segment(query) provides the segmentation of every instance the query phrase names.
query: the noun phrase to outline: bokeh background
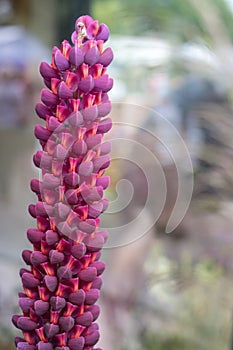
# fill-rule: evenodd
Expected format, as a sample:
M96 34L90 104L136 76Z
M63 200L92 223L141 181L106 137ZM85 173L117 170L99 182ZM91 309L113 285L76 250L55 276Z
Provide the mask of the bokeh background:
M233 1L227 0L67 0L0 0L0 221L1 225L0 254L0 349L14 349L13 338L15 331L11 325L11 314L17 310L17 292L21 288L18 272L23 265L20 251L27 248L26 229L34 224L27 213L27 205L36 201L29 189L30 178L38 175L32 164L32 154L39 147L33 136L33 125L38 122L34 112L34 106L39 97L42 81L38 73L38 66L41 60L50 61L51 48L70 36L73 30L75 18L83 14L89 14L108 25L111 31L111 39L109 43L115 51L115 59L109 71L115 82L111 97L113 104L112 119L117 123L137 119L143 128L150 128L154 135L166 135L168 142L173 142L173 136L166 127L158 122L158 114L162 115L174 125L187 145L193 164L194 187L192 200L184 218L170 235L164 232L177 196L178 186L176 165L156 141L138 129L130 137L136 140L157 156L166 178L167 198L162 214L147 234L133 243L112 249L105 249L103 256L108 266L101 300L102 314L100 321L102 332L101 345L107 350L228 350L233 349L232 336L233 302L233 138L233 117L232 113L233 91ZM141 190L145 184L139 170L128 162L118 160L112 162L109 172L113 181L107 195L114 201L117 197L116 185L123 178L132 183L134 194L127 210L104 214L103 225L114 227L134 218L144 206ZM125 149L125 157L129 160L133 159L133 149ZM153 169L150 160L145 158L145 168ZM154 214L151 206L149 216ZM156 185L156 170L154 176Z

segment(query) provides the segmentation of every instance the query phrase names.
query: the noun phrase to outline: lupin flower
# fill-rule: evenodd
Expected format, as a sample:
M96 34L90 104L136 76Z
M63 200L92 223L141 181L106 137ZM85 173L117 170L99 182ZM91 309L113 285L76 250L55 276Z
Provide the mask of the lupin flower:
M31 189L38 197L37 203L29 205L29 212L36 221L38 227L27 229L27 237L34 247L30 250L23 250L22 257L28 267L20 270L24 292L19 292L19 305L22 310L22 315L14 315L12 319L15 326L22 331L23 336L14 338L17 350L102 350L94 347L100 338L97 321L101 309L96 303L99 297L102 282L101 275L105 268L104 262L100 261L101 250L107 238L107 231L98 229L100 222L99 216L107 208L108 202L104 195L104 190L109 186L109 177L103 175L110 162L109 153L111 149L110 142L103 142L103 135L111 129L111 119L106 117L112 108L107 94L114 82L106 73L107 66L111 63L113 56L111 48L103 49L104 42L108 39L109 31L105 24L99 24L89 16L82 16L77 19L72 37L73 46L67 40L63 41L60 48L54 47L52 54L52 63L41 62L40 71L47 88L41 90L41 102L36 105L36 111L39 117L47 122L45 126L36 125L34 132L42 147L33 157L34 164L41 169L41 180L31 179Z

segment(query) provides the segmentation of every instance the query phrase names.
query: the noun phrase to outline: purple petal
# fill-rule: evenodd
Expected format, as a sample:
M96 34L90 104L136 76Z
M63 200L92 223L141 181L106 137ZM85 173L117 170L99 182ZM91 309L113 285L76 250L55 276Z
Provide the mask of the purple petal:
M95 220L91 219L87 219L86 221L81 221L79 225L79 229L85 233L90 234L94 232L96 228L96 225Z
M78 259L82 258L86 251L85 245L82 243L78 243L80 244L74 244L76 245L72 246L71 250L71 254L77 259Z
M89 266L94 267L95 267L97 271L97 274L98 276L102 274L104 271L106 267L105 263L102 261L96 261L94 262Z
M77 173L75 172L71 172L66 174L65 173L64 180L64 181L68 186L77 187L77 186L79 183L79 177Z
M46 275L44 279L46 286L47 287L49 291L53 292L55 291L57 287L58 281L56 276L52 276Z
M37 315L40 316L44 315L49 309L49 303L45 301L39 300L37 300L34 305L34 308Z
M47 128L48 126L49 131L54 132L52 131L57 131L55 132L61 131L62 125L58 120L56 117L50 116L48 120L48 123Z
M93 305L88 308L89 312L91 312L93 317L93 321L94 321L99 317L100 311L100 307L97 305Z
M94 85L94 80L92 76L90 75L80 81L78 87L81 90L85 93L87 93L91 91L93 89Z
M100 293L99 289L90 289L90 290L86 292L85 301L86 304L89 305L93 305L98 299L100 295Z
M78 17L75 23L75 29L78 34L78 29L79 29L78 25L80 22L84 24L87 27L88 26L94 21L92 17L88 15L82 15L84 16L80 16L79 19Z
M33 251L31 255L31 263L34 265L39 265L47 261L47 259L48 259L46 255L45 255L39 251Z
M78 277L85 282L92 282L97 276L97 272L96 268L92 267L87 267L87 268L83 270L79 273Z
M79 199L77 193L77 191L75 190L69 189L71 190L67 190L65 196L65 197L67 201L70 205L74 205L78 203Z
M93 282L92 284L92 288L94 288L101 289L103 282L101 277L97 277Z
M94 167L94 171L97 172L100 170L104 169L108 167L110 163L110 157L107 153L107 155L104 155L94 159L94 163L93 161Z
M68 87L63 80L59 85L58 88L58 96L62 99L69 99L73 97L73 93Z
M51 230L48 230L45 235L47 244L50 245L52 245L58 242L59 238L58 234L56 234L58 233Z
M98 117L101 118L106 116L111 112L112 106L111 102L109 101L107 101L107 102L99 104L97 107L98 107Z
M17 327L22 330L25 331L31 331L36 329L37 327L37 323L33 321L28 317L22 317L24 316L20 317L19 318L17 322Z
M31 265L31 261L30 259L32 251L30 250L24 250L22 253L22 257L25 262L27 265Z
M59 320L59 324L62 332L63 331L68 332L73 328L74 324L74 318L70 316L66 316L68 317L60 317Z
M100 337L100 334L98 330L97 330L95 331L94 331L90 333L85 336L85 346L91 346L95 345L98 341Z
M24 273L22 276L22 282L24 287L27 288L36 288L39 284L40 283L38 279L34 277L31 273Z
M93 65L98 61L99 57L99 51L97 46L95 46L91 48L86 52L84 60L86 64L90 65L91 66Z
M76 317L75 321L76 321L77 324L83 326L87 327L90 326L93 320L93 316L91 312L87 311L88 312L84 312L81 316Z
M87 146L85 142L83 141L85 140L79 140L81 141L76 141L73 146L72 149L72 150L75 154L75 155L79 156L85 153L86 153L87 150Z
M57 72L53 69L51 65L46 62L41 62L39 69L40 73L44 79L46 79L57 78L58 76Z
M74 47L70 50L69 57L69 59L70 63L74 65L76 67L77 67L83 63L84 61L84 54L81 49L76 46Z
M101 202L97 202L99 203L96 203L89 205L88 210L88 214L93 218L97 218L101 213L103 209L103 204Z
M48 107L41 103L37 103L35 107L35 110L38 116L43 119L45 120L47 115L50 115L51 113L50 109Z
M101 145L100 152L101 157L103 155L109 154L111 152L112 146L111 142L108 141L104 143Z
M90 176L93 171L93 163L90 161L86 161L88 162L82 162L79 167L78 172L81 176Z
M57 96L55 95L50 91L46 89L42 89L41 94L41 100L45 105L49 107L53 107L57 105L58 101L59 101Z
M103 40L105 42L108 40L110 32L109 33L109 28L103 23L101 23L99 27L98 33L96 37L96 40Z
M60 144L58 144L55 149L54 152L54 157L55 157L60 160L64 160L66 158L67 154L67 150Z
M34 130L34 134L37 139L41 140L46 142L49 138L51 136L51 132L41 125L37 124L36 125Z
M111 48L109 47L105 49L101 55L98 60L98 63L102 64L105 68L107 66L112 62L113 58L113 52Z
M19 305L23 312L29 313L31 307L33 307L35 300L36 299L32 299L27 297L26 297L19 298L19 302L18 300Z
M75 127L80 126L83 122L83 118L82 114L78 111L77 111L73 113L69 116L67 121L68 121L71 126Z
M112 127L112 120L111 118L107 118L103 120L99 123L99 125L97 131L97 133L105 133L109 131Z
M71 339L68 341L68 345L71 350L83 350L84 344L85 342L84 337L80 336L81 337Z
M90 136L86 139L86 143L89 149L91 149L100 144L102 140L102 135L98 134L96 135Z
M42 341L40 341L37 345L37 350L53 350L53 346L52 343L48 342L50 343L46 342L46 343Z
M43 180L43 186L49 189L51 189L56 188L59 184L60 186L60 180L59 178L54 176L53 174L47 173L45 175L44 173Z
M50 324L48 323L46 324L45 324L44 328L46 337L49 339L50 339L55 335L59 333L59 326L54 324Z
M51 250L49 253L49 257L51 264L56 264L61 263L64 259L64 254L60 252L59 252L56 250Z
M92 106L88 108L83 109L81 112L83 116L83 118L86 122L90 122L95 120L97 118L98 114L98 110L96 105Z
M36 346L28 344L29 343L23 342L19 342L17 345L17 350L36 350Z
M84 240L87 248L89 252L95 252L101 250L103 246L105 242L104 243L104 238L100 235L96 235L93 237L89 236Z
M85 292L81 289L74 293L71 293L69 296L69 300L72 304L79 305L83 304L83 303L85 299Z
M109 188L108 187L110 184L110 177L108 176L103 176L105 177L101 177L97 179L96 184L98 186L102 186L103 189Z
M53 309L53 310L61 312L60 311L65 307L66 303L66 300L64 298L57 296L52 296L50 300L50 303Z
M57 275L60 281L67 280L72 278L72 273L70 268L66 266L63 266L59 267L57 271Z
M111 78L106 74L100 77L95 79L94 82L94 91L97 92L108 92L113 86L113 79Z
M35 208L35 205L34 204L30 204L28 207L28 211L30 215L34 218L38 217L37 216Z
M44 233L41 231L37 229L29 228L27 231L27 237L32 244L37 243L39 243L44 236Z
M101 202L103 205L103 207L102 212L103 212L107 209L109 204L109 200L106 198L105 198L101 200Z
M60 51L61 50L57 50L54 57L54 60L57 67L60 71L64 71L68 69L69 67L69 62L63 55Z

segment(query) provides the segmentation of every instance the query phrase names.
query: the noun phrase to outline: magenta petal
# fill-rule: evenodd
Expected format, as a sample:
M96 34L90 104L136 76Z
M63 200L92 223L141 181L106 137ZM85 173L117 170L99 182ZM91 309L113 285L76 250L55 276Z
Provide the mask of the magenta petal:
M17 327L22 330L25 331L31 331L36 329L37 327L37 323L33 321L28 317L22 317L24 316L20 317L19 318L17 322Z
M95 267L97 271L97 276L101 275L105 270L106 266L104 262L102 261L96 261L92 263L91 266L91 267Z
M24 287L29 288L36 288L39 284L39 280L36 278L30 273L24 273L22 276L22 282Z
M102 140L102 135L98 134L92 136L90 136L86 139L86 143L89 149L91 149L100 144Z
M97 276L97 272L96 268L92 267L89 267L81 271L80 272L78 276L79 278L85 282L92 282Z
M67 280L72 278L72 273L70 268L66 266L63 266L59 267L57 271L57 275L60 281Z
M89 216L93 218L97 218L99 216L103 209L103 204L100 202L99 202L89 205L88 210Z
M35 126L34 133L37 139L41 140L46 142L49 138L51 136L51 132L41 125L38 124Z
M90 161L86 161L88 162L82 162L79 167L79 170L78 171L81 176L90 176L93 170L93 163Z
M94 288L101 289L103 282L101 277L99 277L95 278L95 279L92 283L92 288Z
M109 154L111 152L112 146L111 142L108 141L104 143L101 145L100 152L101 157L103 155Z
M88 310L92 313L93 319L94 322L99 316L100 312L100 308L99 306L95 304L95 305L90 306Z
M37 103L35 107L35 110L38 116L43 119L45 120L47 115L50 115L51 113L50 109L48 109L50 108L41 103Z
M78 174L74 172L69 172L71 173L67 173L64 177L64 182L68 185L73 187L77 187L77 186L79 183L79 178Z
M97 107L98 107L98 117L101 118L106 116L111 112L112 106L111 102L109 101L107 101L107 102L99 104Z
M49 107L53 107L57 105L58 101L59 101L57 96L55 95L50 91L46 89L42 89L41 94L41 99L44 104Z
M49 303L45 301L39 300L37 300L34 305L34 308L37 315L40 316L44 315L49 309Z
M85 299L85 303L88 305L93 305L98 299L100 295L100 293L99 289L90 289L90 290L86 292Z
M29 240L32 244L39 243L44 236L44 233L41 231L37 229L29 228L27 231L27 236Z
M75 127L80 126L83 122L83 118L82 114L78 111L77 111L73 113L69 116L67 121L68 121L71 126Z
M74 47L70 50L69 57L70 63L74 65L76 67L77 67L83 63L84 61L84 55L81 49L76 46Z
M110 163L110 157L107 153L107 155L104 155L94 159L93 165L94 163L94 168L95 172L99 172L97 171L104 169L108 167Z
M45 238L48 245L52 245L58 242L59 238L58 234L56 234L58 233L51 230L48 230L45 235L46 238Z
M64 259L64 254L60 252L59 252L56 250L51 250L49 253L49 257L51 264L56 264L61 263Z
M46 62L41 62L39 69L40 73L44 79L46 79L57 78L58 76L57 72L53 69L51 65Z
M98 186L102 186L104 190L105 189L109 187L108 186L110 185L110 177L108 176L103 176L105 177L101 177L97 179L96 184Z
M84 16L80 16L79 19L78 17L75 23L75 29L78 34L78 30L79 28L78 26L80 22L84 24L86 28L88 26L94 21L92 17L88 15L82 15Z
M83 326L87 327L90 326L93 320L93 316L91 312L87 311L88 312L84 312L81 316L76 317L75 321L76 321L77 324Z
M24 250L22 253L22 257L25 262L27 265L31 265L31 261L30 259L32 251L30 250Z
M49 342L50 343L46 342L46 343L42 341L40 341L37 345L37 350L53 350L53 344Z
M59 333L59 326L54 324L50 324L48 323L46 324L45 324L44 328L46 337L49 339L50 339L55 335Z
M57 131L55 132L61 131L62 124L61 126L61 124L58 120L58 119L52 116L50 116L48 120L48 127L49 131L54 132L52 131Z
M93 89L94 85L94 80L90 74L89 76L88 76L80 81L78 87L81 90L85 93L87 93L91 91Z
M49 291L53 292L55 291L57 287L58 281L56 276L50 276L46 275L44 279L46 286L47 287Z
M110 32L109 33L109 28L103 23L101 23L99 27L98 33L96 37L96 40L103 40L105 42L108 40Z
M85 153L86 153L87 150L87 146L85 142L83 141L85 140L79 140L81 141L76 141L73 146L72 149L72 150L75 154L75 155L79 156Z
M17 350L36 350L36 346L28 344L29 343L23 342L18 342L17 346Z
M104 238L100 235L96 235L93 237L89 236L84 240L86 245L89 252L95 252L101 250L103 246L105 242L104 243Z
M94 232L96 228L95 220L93 219L88 219L85 221L81 221L79 225L79 229L85 233L90 234Z
M88 108L83 109L81 112L83 116L83 118L86 122L90 122L95 120L97 118L98 114L98 109L96 105L92 106Z
M112 120L111 118L107 118L103 120L99 123L99 125L97 131L97 133L105 133L109 131L112 127Z
M27 297L21 297L18 302L20 307L22 310L22 311L27 313L29 312L31 307L33 307L35 300L36 299L32 299Z
M54 57L54 60L57 67L60 71L64 71L68 69L69 67L69 62L63 55L60 51L61 50L57 50Z
M57 211L58 215L61 220L65 220L67 217L70 211L70 206L67 206L66 204L59 202L57 205Z
M51 189L55 188L60 185L60 180L59 178L54 176L53 174L47 173L45 175L44 173L43 180L43 186L49 189Z
M33 251L31 255L31 261L33 265L38 265L47 261L47 259L48 259L46 255L45 255L39 251Z
M99 51L97 46L95 46L91 48L86 52L84 60L86 64L90 65L91 66L95 64L98 60L99 56Z
M68 87L63 80L59 85L58 88L58 96L62 99L69 99L73 97L73 93Z
M68 317L60 317L59 320L59 324L62 332L63 331L67 332L69 331L73 328L74 324L74 318L70 316L66 316Z
M106 74L100 77L95 79L94 82L94 91L98 92L103 91L103 92L107 92L112 88L113 84L113 79L109 78L110 77Z
M54 296L52 297L51 297L50 301L51 307L52 305L53 310L60 312L66 305L66 300L63 298L58 296Z
M71 339L68 341L68 345L71 350L83 350L84 344L85 342L84 337L80 336L81 337Z
M101 55L98 60L98 63L102 64L105 68L107 66L112 62L113 58L113 52L111 48L109 47L105 49Z
M80 244L73 245L71 249L71 254L77 259L78 259L82 258L86 251L86 248L84 244L82 243L78 243Z
M85 292L81 289L76 292L70 294L69 296L69 300L72 304L79 305L83 304L83 303L85 299Z
M91 346L95 345L98 341L100 337L100 334L98 330L96 330L92 332L85 336L85 346Z

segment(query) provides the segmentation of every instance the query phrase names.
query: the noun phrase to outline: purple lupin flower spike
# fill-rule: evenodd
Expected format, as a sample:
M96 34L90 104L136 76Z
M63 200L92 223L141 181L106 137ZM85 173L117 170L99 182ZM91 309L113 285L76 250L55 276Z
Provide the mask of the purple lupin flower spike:
M111 103L108 98L108 92L112 87L113 81L106 73L107 66L111 63L113 56L111 48L103 49L103 43L108 40L109 30L105 24L99 24L89 16L82 16L77 19L72 37L73 46L65 39L59 48L53 47L51 64L41 62L40 71L47 88L41 90L41 101L36 106L36 112L41 119L46 121L46 126L36 125L34 132L43 149L36 152L33 158L34 164L41 169L41 180L31 179L31 189L38 197L37 203L29 205L29 212L36 221L38 227L27 229L27 237L33 246L32 250L24 250L22 256L29 269L20 269L24 292L19 292L19 305L22 310L22 315L14 315L11 322L22 331L24 337L15 337L15 344L18 350L102 350L94 347L99 339L99 329L96 321L101 310L96 303L99 297L102 281L100 276L105 268L104 262L99 261L102 248L107 238L107 232L98 228L100 221L99 216L107 207L108 200L102 196L109 183L109 177L103 175L110 162L109 153L112 147L108 142L102 143L103 136L111 127L111 118L105 118L111 110Z

